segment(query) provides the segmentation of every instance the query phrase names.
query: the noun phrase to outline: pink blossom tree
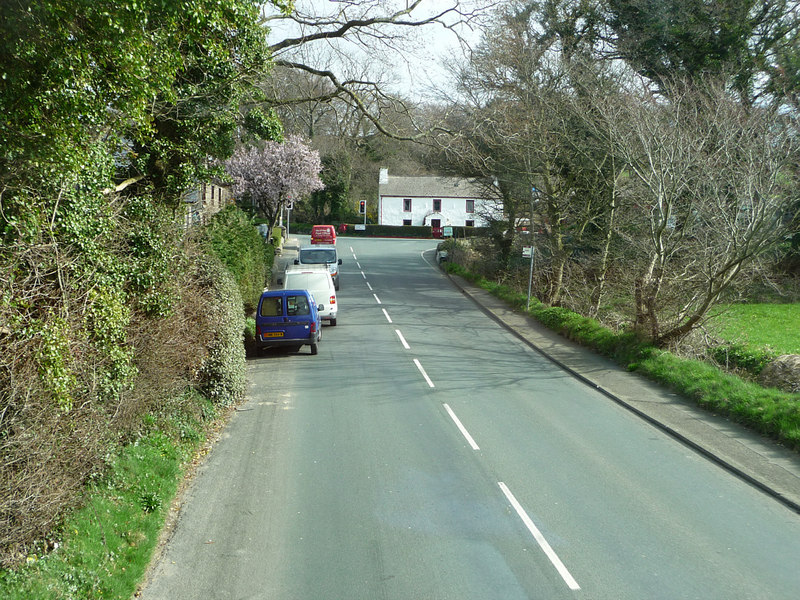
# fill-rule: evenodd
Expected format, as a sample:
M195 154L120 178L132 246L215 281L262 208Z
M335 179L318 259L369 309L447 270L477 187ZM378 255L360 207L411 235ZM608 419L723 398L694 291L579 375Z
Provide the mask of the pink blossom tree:
M290 135L282 142L267 141L260 147L239 147L226 164L226 170L233 179L233 193L242 200L249 203L267 219L271 230L275 225L282 209L288 202L298 200L314 191L323 189L324 185L319 176L322 166L319 154L316 150L311 149L302 137L295 135Z

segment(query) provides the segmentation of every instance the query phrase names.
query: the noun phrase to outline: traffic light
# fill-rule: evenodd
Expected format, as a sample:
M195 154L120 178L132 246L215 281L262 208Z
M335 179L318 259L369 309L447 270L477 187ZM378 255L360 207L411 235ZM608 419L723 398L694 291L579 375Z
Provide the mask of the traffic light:
M359 213L361 214L365 214L366 210L366 202L363 200L361 200L359 204Z

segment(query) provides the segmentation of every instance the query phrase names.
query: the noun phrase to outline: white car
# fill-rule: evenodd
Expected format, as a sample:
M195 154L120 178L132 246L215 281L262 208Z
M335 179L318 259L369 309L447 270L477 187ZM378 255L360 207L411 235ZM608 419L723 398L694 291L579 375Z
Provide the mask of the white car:
M283 278L278 281L284 289L309 290L318 306L318 311L322 320L327 322L332 326L337 325L338 306L335 286L327 265L311 265L289 266L285 272Z

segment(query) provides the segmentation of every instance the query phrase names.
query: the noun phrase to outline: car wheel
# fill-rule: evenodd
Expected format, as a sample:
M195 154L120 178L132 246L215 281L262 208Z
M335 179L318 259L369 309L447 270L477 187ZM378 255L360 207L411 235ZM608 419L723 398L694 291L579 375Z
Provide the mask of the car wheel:
M331 318L330 321L330 325L332 326L336 326L337 322L337 319L335 318Z
M311 355L317 355L318 353L318 344L315 342L310 345L311 351Z

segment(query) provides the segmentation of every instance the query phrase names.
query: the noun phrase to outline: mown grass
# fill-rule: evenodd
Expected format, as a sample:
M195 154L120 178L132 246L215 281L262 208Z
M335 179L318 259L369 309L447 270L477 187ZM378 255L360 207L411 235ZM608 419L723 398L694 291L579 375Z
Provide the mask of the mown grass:
M800 354L800 304L733 304L720 308L709 323L709 328L723 339L752 348L768 348L778 354Z
M526 295L471 273L454 263L446 263L448 272L460 275L505 301L518 310L525 311L548 327L616 361L630 370L638 372L664 385L708 410L724 415L752 429L775 439L796 450L800 450L800 395L769 389L726 372L711 364L696 360L684 359L654 347L631 333L618 334L604 327L598 322L563 308L548 307L534 300L528 308ZM792 348L792 338L797 336L796 325L800 320L787 316L790 320L776 319L771 326L754 324L758 319L751 319L752 328L780 330L779 340L784 340L769 346L787 351ZM747 349L740 352L742 361L754 361L756 371L772 352L762 351L750 338L753 350ZM744 328L735 324L735 313L729 310L726 314L735 332ZM795 315L792 309L783 315Z
M189 414L173 415L161 423L152 418L153 430L135 442L126 446L112 459L106 473L88 487L83 508L71 515L55 533L47 553L29 555L24 566L16 570L0 570L0 597L4 600L71 600L130 599L143 578L157 542L172 500L183 476L184 467L196 448L204 439L203 424ZM200 408L207 418L214 413L209 403L198 396L195 401L202 404Z

